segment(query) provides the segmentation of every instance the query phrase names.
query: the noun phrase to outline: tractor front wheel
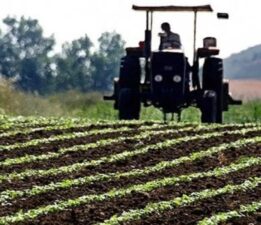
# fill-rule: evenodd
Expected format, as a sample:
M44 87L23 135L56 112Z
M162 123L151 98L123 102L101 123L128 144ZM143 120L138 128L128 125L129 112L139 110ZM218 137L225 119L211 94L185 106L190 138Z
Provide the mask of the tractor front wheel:
M217 121L217 96L215 91L211 90L206 90L203 95L202 101L201 104L201 121L204 123L216 123Z

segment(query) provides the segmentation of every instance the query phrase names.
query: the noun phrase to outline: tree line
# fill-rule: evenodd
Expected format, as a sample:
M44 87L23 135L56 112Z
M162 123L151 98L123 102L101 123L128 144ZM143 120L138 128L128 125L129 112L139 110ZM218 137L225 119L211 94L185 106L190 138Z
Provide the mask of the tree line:
M60 52L55 54L54 49L56 43L54 36L44 37L43 30L38 21L39 20L22 17L18 19L14 17L7 17L2 21L6 29L1 29L0 36L0 72L1 76L12 81L16 87L24 91L43 95L75 89L83 92L96 91L105 91L111 88L113 77L118 75L120 59L124 53L124 47L125 43L122 39L121 35L114 32L103 32L98 40L99 46L95 49L93 44L89 37L85 35L73 41L64 43Z

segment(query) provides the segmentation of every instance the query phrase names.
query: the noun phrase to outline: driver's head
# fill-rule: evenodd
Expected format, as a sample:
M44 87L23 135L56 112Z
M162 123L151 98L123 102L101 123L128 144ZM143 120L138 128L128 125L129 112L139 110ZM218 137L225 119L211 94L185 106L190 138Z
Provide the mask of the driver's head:
M171 28L170 29L170 24L166 22L165 22L161 24L161 29L166 32L170 32Z

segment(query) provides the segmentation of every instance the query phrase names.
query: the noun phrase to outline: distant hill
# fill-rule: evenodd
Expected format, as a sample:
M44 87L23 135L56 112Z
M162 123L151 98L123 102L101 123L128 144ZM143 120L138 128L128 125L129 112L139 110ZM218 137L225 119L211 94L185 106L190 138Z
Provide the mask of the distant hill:
M261 44L249 48L238 53L232 55L224 60L224 68L225 72L224 73L226 78L235 79L261 79Z

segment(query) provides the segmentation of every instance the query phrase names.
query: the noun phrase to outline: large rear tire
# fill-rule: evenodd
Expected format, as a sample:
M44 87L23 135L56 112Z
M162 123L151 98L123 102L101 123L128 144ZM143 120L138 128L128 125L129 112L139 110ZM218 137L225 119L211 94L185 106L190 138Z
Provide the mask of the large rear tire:
M134 89L128 88L121 88L119 92L118 106L119 112L119 119L122 120L131 120L135 119L138 120L140 115L140 107L141 109L140 96L139 91Z
M215 122L218 123L222 123L223 121L223 112L224 106L223 99L224 101L223 80L223 63L222 59L218 58L206 58L203 68L203 89L206 90L211 90L215 92L216 94L216 118Z
M119 84L121 88L128 88L135 89L139 88L140 83L141 71L140 65L139 58L134 56L126 56L122 58L121 63L119 80Z
M217 96L215 91L210 90L206 90L203 95L202 99L201 108L201 121L204 123L216 123L217 121Z

